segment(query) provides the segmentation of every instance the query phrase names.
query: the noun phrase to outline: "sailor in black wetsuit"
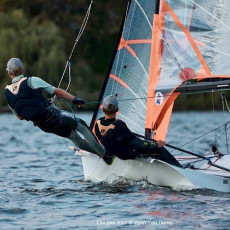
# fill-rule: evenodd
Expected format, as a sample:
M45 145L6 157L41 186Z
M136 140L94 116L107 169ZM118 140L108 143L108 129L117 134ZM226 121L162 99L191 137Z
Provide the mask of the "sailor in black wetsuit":
M37 77L30 77L28 78L23 76L24 68L20 59L16 58L11 58L7 64L7 70L9 75L12 79L12 84L7 86L6 87L4 93L5 98L9 106L15 115L21 120L31 121L42 130L49 133L53 133L59 136L68 138L69 139L80 148L93 153L103 156L105 151L97 141L95 137L84 121L79 118L76 118L75 115L66 111L58 109L57 107L50 103L48 99L44 97L41 91L43 90L52 95L53 94L60 98L64 98L81 107L85 104L85 102L62 89L54 87L41 79ZM82 134L86 139L82 139L78 132Z
M107 163L111 164L114 155L124 160L133 159L139 155L144 155L153 157L153 158L161 160L173 165L180 167L182 167L178 161L164 148L165 143L164 141L152 142L142 140L138 138L132 133L124 122L120 120L116 119L116 113L118 110L118 102L114 96L110 95L105 98L103 102L103 112L106 115L98 120L95 126L95 133L97 137L105 148L107 155L111 157L107 159Z

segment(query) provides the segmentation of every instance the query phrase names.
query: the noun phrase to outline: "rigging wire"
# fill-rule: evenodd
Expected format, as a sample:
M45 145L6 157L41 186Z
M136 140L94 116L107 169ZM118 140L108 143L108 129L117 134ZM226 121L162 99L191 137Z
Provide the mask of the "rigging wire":
M228 143L227 134L227 123L224 128L225 131L224 132L226 141L226 145L227 153L229 153ZM224 101L225 103L224 97L225 99L225 95L223 91L221 94L221 95L223 110L223 116L225 113L225 106L223 105L225 105Z
M221 125L216 128L209 131L201 135L186 143L180 146L180 148L195 141L196 140L201 138L219 129L229 123L230 123L230 121L227 122ZM220 137L219 138L220 140Z
M225 94L223 94L223 99L224 97L225 104L229 112L230 112L230 109L228 104L227 99Z
M229 113L230 111L229 107L225 93L223 91L222 95L223 99L228 110ZM227 147L227 153L229 153L228 142L227 143L228 138L227 134L228 134L227 130L228 132L227 124L225 126L226 139Z
M227 131L230 129L228 128L224 129L224 130L220 135L217 140L220 140L225 133L230 131ZM226 123L222 126L227 126L228 124L229 123L230 123L230 122L228 122Z
M215 113L214 115L215 112L215 109L214 96L215 91L213 89L212 91L212 101L213 113L213 117L215 117ZM216 129L214 132L214 137L215 141L214 142L216 147L217 145L217 140Z
M80 29L78 33L77 37L73 46L71 52L67 61L62 75L60 81L58 85L58 88L60 88L60 86L64 77L65 73L68 67L69 71L69 81L67 86L66 91L68 90L71 83L71 59L76 46L78 43L84 31L88 21L90 15L91 7L93 3L94 0L91 0L90 4L89 5L88 9L85 16Z
M138 100L145 100L149 99L153 98L151 99L157 98L154 96L150 96L152 97L138 97L132 98L118 99L117 100L121 102L123 101ZM210 90L205 90L204 91L196 92L192 92L182 93L178 96L191 95L205 93L210 93ZM87 104L97 104L102 102L100 101L92 101L90 102L85 103ZM172 96L172 94L171 93L165 94L164 93L162 94L166 97L167 96ZM218 89L215 91L221 91L221 89L218 90ZM117 95L117 99L119 97L119 95ZM230 113L230 108L229 111ZM226 88L225 90L227 90Z
M225 123L221 125L216 128L209 131L201 135L186 143L180 146L180 148L197 140L213 132L217 133L215 132L222 127L224 127L224 131L219 135L221 136L217 136L215 133L215 145L217 145L218 139L219 141L224 134L226 137L227 153L229 153L228 148L227 135L229 128L227 128L227 126L230 122L230 121L226 121ZM225 103L227 103L226 98L224 93L222 91L221 96L223 95L222 99L223 98L225 99ZM214 101L212 96L213 110L214 113ZM229 111L230 113L230 110Z

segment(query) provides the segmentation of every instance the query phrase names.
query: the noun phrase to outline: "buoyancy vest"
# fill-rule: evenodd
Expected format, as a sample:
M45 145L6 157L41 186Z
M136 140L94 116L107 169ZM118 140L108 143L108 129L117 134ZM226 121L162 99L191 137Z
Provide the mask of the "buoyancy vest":
M27 83L28 79L27 77L23 78L17 82L7 86L6 87L4 91L4 95L6 100L8 104L17 114L18 115L22 116L25 120L32 120L32 121L38 117L42 112L46 108L50 105L49 101L44 97L39 89L33 89L29 87Z
M128 143L126 143L120 136L118 132L117 134L118 127L122 125L124 122L120 120L116 120L111 124L107 126L102 125L100 120L98 120L95 126L95 133L97 137L101 143L105 148L106 151L111 154L118 156L118 157L123 155L127 153L128 152L130 147L129 147Z

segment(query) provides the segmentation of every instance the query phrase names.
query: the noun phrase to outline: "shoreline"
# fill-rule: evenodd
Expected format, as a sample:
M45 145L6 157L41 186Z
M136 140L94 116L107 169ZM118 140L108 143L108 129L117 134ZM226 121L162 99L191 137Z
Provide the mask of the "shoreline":
M11 111L9 107L7 106L1 106L0 109L0 114L7 113L11 113Z
M7 106L1 106L0 109L0 114L11 113L12 113L11 109ZM85 109L83 107L83 109L75 111L76 112L80 113L85 112L92 112L95 110Z

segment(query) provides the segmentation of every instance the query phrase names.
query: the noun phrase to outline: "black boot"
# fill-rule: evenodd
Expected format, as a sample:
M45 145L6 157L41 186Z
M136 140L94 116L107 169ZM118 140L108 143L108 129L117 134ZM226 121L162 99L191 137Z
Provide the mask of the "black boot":
M106 164L108 165L112 165L113 162L115 157L114 155L109 155L108 156L107 151L103 157L102 157Z
M164 161L169 164L179 167L183 168L183 167L176 159L173 155L168 152L166 148L163 147L159 148L159 149L161 153L159 159L160 160Z

